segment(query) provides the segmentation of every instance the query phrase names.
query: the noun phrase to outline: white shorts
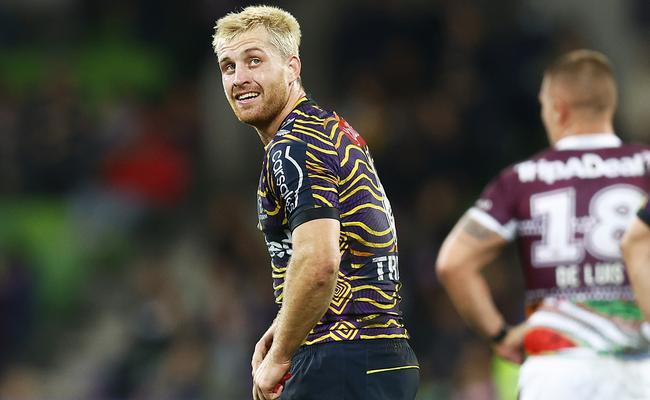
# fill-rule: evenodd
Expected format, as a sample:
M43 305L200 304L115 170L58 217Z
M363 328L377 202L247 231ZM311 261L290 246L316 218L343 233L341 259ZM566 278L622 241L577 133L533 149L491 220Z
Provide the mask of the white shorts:
M587 349L574 349L560 353L527 357L520 370L519 381L520 400L607 400L650 399L650 355L638 356L613 356L599 355Z

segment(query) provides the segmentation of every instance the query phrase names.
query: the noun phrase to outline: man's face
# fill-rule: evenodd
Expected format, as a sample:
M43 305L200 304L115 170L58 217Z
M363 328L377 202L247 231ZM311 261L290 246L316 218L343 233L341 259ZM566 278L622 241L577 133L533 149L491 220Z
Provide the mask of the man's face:
M263 127L273 121L285 106L288 100L291 77L288 60L284 60L277 49L270 42L268 33L263 27L259 27L243 33L230 40L218 46L219 62L225 94L237 118L244 123L257 127Z

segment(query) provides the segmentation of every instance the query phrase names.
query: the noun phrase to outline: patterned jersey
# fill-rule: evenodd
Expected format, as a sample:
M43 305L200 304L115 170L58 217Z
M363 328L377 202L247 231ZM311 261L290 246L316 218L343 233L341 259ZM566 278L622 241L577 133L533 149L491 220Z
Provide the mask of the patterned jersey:
M271 260L274 294L278 304L282 303L285 274L292 252L292 230L303 223L317 218L333 218L341 220L340 242L341 260L334 296L326 313L308 335L305 345L334 341L381 338L408 338L400 310L398 254L396 233L391 208L364 140L347 122L335 113L323 110L308 98L302 98L287 117L274 137L266 147L258 191L258 207L259 227L264 233Z
M616 136L609 134L569 136L557 143L555 147L506 169L487 186L477 203L469 212L472 217L508 240L516 239L525 277L526 299L530 315L528 321L535 328L527 338L527 347L531 354L568 347L589 347L605 353L635 351L646 348L648 344L641 330L641 314L634 301L619 248L620 239L650 188L650 148L640 145L623 145Z

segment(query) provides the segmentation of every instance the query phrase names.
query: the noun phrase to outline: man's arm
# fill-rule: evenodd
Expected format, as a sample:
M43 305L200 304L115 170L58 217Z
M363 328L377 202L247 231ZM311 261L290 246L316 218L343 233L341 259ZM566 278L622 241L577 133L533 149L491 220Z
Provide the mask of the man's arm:
M309 332L323 316L332 300L339 270L340 256L339 244L340 222L334 219L317 219L300 224L292 233L292 244L293 252L286 273L283 294L283 305L274 323L275 330L271 347L257 370L254 377L255 389L259 390L257 395L259 399L274 398L280 394L274 390L290 367L290 361L293 354L304 341Z
M436 266L437 275L448 293L453 303L461 316L473 329L486 338L492 338L498 335L505 324L504 316L497 310L485 278L481 275L481 270L499 255L502 249L508 242L502 237L473 219L466 213L453 229L443 243L438 256ZM495 351L501 356L514 362L521 362L521 351L522 329L518 328L512 330L494 346Z
M636 299L646 320L650 322L650 229L646 223L637 217L625 233L621 243L621 248L625 261L629 278L635 293Z
M332 300L336 284L340 261L339 239L340 231L340 224L338 220L332 219L317 219L305 223L297 227L292 233L293 251L292 256L286 272L283 303L281 311L278 316L274 342L269 353L281 359L289 360L293 354L303 342L309 332L323 316Z

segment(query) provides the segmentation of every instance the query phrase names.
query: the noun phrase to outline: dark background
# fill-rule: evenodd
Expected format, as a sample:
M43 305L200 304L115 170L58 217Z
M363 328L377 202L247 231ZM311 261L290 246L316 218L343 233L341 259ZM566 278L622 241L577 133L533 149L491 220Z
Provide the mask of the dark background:
M256 230L255 190L264 149L252 128L238 124L225 100L210 41L215 20L249 3L236 1L177 1L3 0L0 4L0 399L160 399L164 400L249 399L252 346L274 317L269 263L261 233ZM627 140L647 141L650 128L650 8L646 0L528 0L288 1L273 2L293 13L302 25L303 84L323 107L336 109L363 135L371 147L381 178L393 204L399 236L403 310L423 370L419 399L497 399L488 346L465 328L435 277L433 265L441 240L491 177L507 165L527 157L547 146L536 99L544 66L566 50L589 46L610 55L621 85L621 111L617 116L616 131ZM497 301L513 324L522 319L522 283L515 256L510 251L486 271Z

